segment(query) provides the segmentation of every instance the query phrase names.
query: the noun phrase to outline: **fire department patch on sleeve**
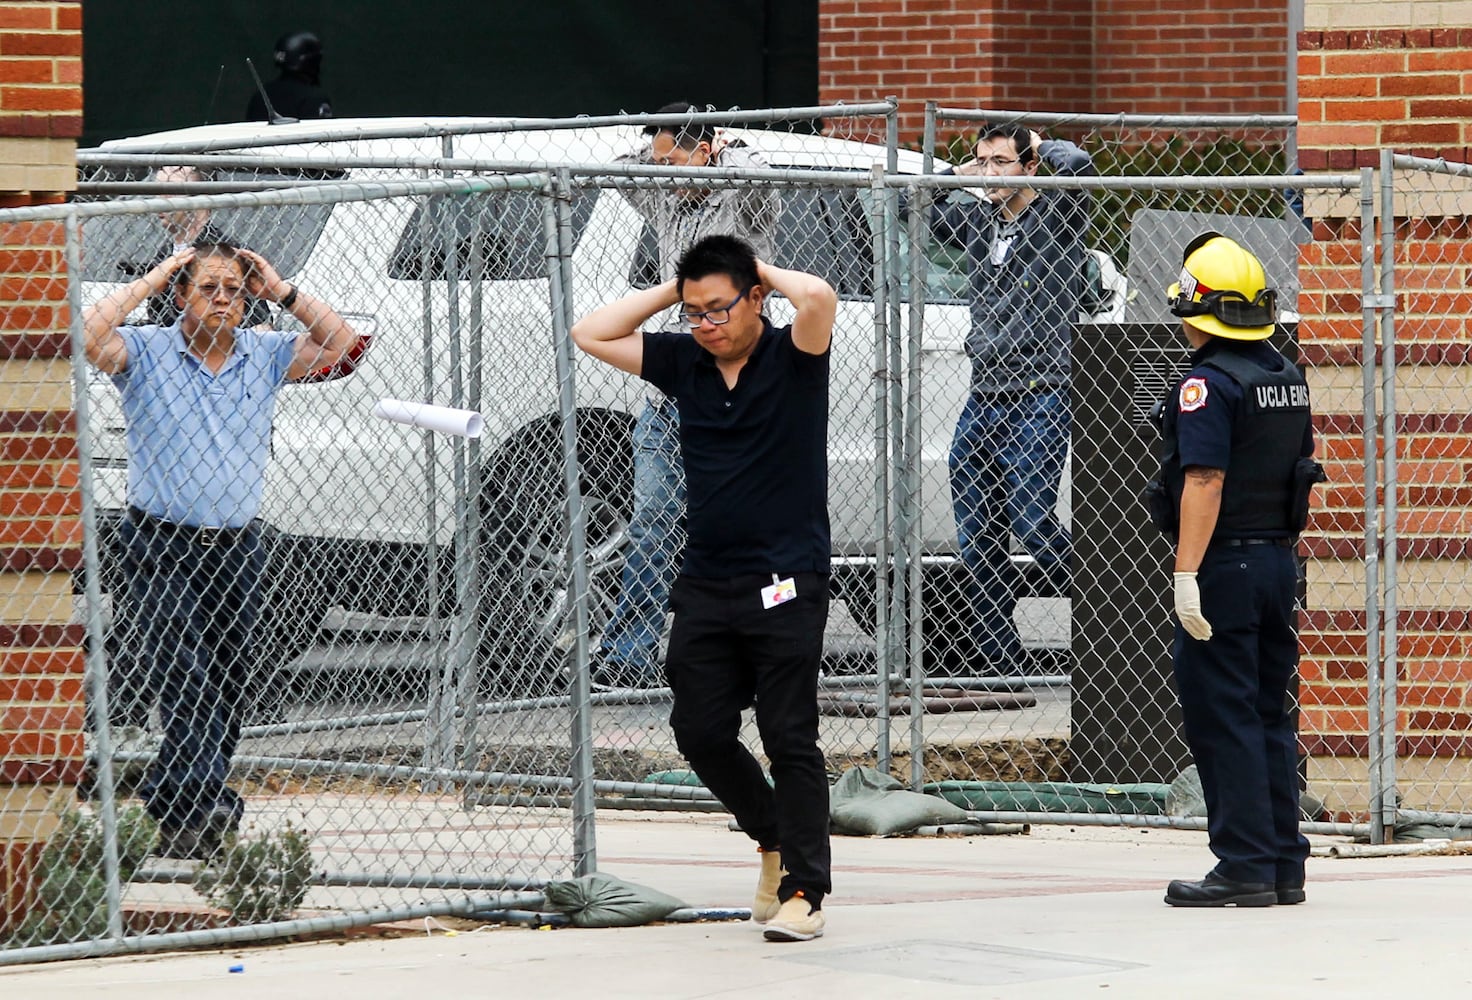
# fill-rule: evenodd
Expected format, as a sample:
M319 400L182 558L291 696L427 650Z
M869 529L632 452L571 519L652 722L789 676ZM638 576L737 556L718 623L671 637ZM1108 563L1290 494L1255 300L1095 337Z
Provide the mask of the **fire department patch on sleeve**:
M1183 413L1191 412L1201 409L1206 405L1208 397L1208 386L1205 378L1199 377L1188 378L1181 384L1179 398L1179 411Z

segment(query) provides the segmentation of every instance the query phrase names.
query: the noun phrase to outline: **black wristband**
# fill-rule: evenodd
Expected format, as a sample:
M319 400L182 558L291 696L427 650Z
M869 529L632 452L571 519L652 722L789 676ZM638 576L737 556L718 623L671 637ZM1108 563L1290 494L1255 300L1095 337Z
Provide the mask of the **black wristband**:
M285 309L290 309L297 299L298 295L298 288L294 285L292 285L289 292L278 300L278 304Z

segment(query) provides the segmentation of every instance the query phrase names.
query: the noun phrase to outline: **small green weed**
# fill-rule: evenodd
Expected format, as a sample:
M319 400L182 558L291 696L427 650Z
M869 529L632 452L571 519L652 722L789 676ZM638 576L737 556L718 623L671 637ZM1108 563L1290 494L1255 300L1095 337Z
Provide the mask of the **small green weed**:
M226 838L220 852L198 870L192 885L215 908L226 910L236 924L272 922L289 918L301 904L307 893L312 873L310 835L288 823L279 834L266 833L249 839L233 836Z

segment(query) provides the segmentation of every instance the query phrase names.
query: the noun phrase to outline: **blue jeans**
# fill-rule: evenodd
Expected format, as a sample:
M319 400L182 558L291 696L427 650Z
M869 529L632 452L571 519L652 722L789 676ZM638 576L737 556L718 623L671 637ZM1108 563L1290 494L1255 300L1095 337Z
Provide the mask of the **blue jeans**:
M157 692L164 729L163 743L143 789L146 809L164 828L198 828L213 809L225 808L238 820L245 808L238 794L226 785L231 760L240 739L241 716L254 662L265 553L256 528L243 529L229 544L201 545L186 531L127 521L120 526L127 586L122 613L135 623L133 656L147 667L150 688Z
M1066 588L1069 573L1070 537L1057 518L1055 508L1071 432L1071 416L1066 389L1047 389L1039 391L970 395L958 421L949 458L950 483L967 594L974 616L968 627L971 643L962 656L984 669L1016 673L1024 651L1013 619L1020 580L1018 571L1010 558L1010 537L1015 535L1045 574Z
M630 546L615 610L604 630L600 644L601 670L624 682L654 684L660 683L659 643L664 631L671 585L676 575L685 542L685 479L679 444L679 417L674 403L667 400L647 403L633 429L634 501L629 527Z

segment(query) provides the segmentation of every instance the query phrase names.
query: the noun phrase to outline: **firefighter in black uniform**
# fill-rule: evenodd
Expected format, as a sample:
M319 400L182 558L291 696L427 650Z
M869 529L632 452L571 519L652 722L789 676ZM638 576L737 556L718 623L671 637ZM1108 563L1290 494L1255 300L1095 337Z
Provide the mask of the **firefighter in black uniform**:
M304 120L333 118L333 110L329 96L319 83L323 51L320 39L312 32L298 32L281 37L275 44L274 60L280 71L280 77L264 85L271 106L278 115ZM261 95L258 91L251 96L246 114L246 121L269 121L270 116Z
M1163 439L1161 476L1149 489L1153 520L1175 538L1174 604L1177 621L1173 649L1174 671L1187 739L1205 793L1210 848L1219 862L1201 881L1171 881L1164 901L1173 906L1261 906L1302 902L1307 841L1300 832L1295 726L1286 701L1299 658L1295 602L1298 581L1296 538L1306 524L1310 489L1323 473L1314 461L1308 386L1297 368L1265 341L1274 332L1276 302L1260 260L1235 242L1217 233L1205 233L1187 245L1179 283L1169 289L1169 302L1193 351L1190 370L1157 409Z

